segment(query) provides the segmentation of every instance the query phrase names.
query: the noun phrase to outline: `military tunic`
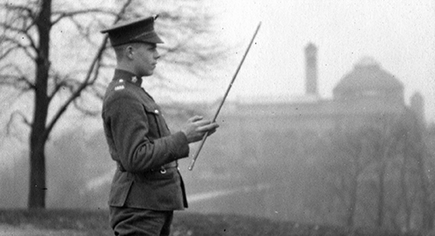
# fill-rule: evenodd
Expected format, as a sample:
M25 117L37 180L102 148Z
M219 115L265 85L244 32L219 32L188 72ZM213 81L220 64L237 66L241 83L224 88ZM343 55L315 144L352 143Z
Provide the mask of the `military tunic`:
M109 147L111 158L117 163L118 167L113 179L109 197L109 205L115 207L127 207L163 211L181 210L187 207L187 201L183 181L178 169L176 160L188 156L189 148L186 136L181 131L171 134L163 117L160 108L141 86L142 79L129 72L116 69L114 77L107 89L103 102L102 116L106 138Z

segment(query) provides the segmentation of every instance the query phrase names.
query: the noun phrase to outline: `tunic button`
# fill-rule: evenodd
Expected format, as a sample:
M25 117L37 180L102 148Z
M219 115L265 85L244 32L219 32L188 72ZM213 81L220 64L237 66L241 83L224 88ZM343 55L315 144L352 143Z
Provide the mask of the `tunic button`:
M156 108L154 112L157 114L159 114L159 112Z

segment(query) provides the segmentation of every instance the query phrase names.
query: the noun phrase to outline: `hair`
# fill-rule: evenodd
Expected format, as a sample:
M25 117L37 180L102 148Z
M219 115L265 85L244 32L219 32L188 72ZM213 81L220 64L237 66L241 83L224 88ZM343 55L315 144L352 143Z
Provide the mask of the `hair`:
M117 61L121 61L124 57L125 51L127 47L131 45L132 44L124 44L116 46L115 45L114 49Z

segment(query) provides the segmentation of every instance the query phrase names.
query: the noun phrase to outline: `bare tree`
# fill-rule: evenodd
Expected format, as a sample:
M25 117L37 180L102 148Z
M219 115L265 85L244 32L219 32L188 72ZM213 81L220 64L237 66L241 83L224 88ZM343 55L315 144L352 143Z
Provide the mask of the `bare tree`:
M331 150L329 155L331 159L327 167L330 173L331 187L334 188L335 192L345 208L345 226L354 226L358 203L359 183L364 171L370 164L372 160L367 154L367 142L365 130L335 130L332 137Z
M212 11L205 1L197 0L168 0L163 2L158 0L148 0L146 1L133 1L127 9L124 16L124 20L141 17L145 15L158 15L158 19L155 21L157 33L162 36L164 43L159 45L158 49L161 57L159 60L160 68L164 68L164 70L156 70L154 73L155 80L153 86L158 89L162 89L174 93L181 93L194 90L190 87L185 85L185 81L171 78L175 72L180 72L176 75L180 77L180 73L184 76L200 77L205 80L209 77L207 74L218 67L225 59L229 48L219 39L214 20L217 13ZM114 54L110 51L108 51L109 56Z
M426 128L415 115L415 113L409 111L403 116L404 136L403 154L409 164L408 169L408 175L415 177L419 198L421 214L421 226L423 230L429 231L434 229L435 211L435 204L433 192L435 179L432 173L434 169L434 164L433 157L430 152L425 139Z
M53 27L63 21L68 20L72 22L79 28L86 27L74 19L84 14L101 13L113 15L116 21L131 1L126 2L123 8L118 12L103 11L98 9L82 9L66 11L52 9L52 0L42 0L40 1L29 1L25 4L6 3L1 5L2 10L5 14L0 25L4 33L0 42L2 50L0 57L1 62L0 73L0 83L4 86L9 86L22 92L32 92L34 96L34 109L32 119L27 118L25 114L21 113L24 121L30 128L29 148L30 152L30 172L28 204L28 208L45 208L46 180L45 145L54 126L67 109L85 90L93 85L98 77L99 67L101 56L106 46L107 38L103 39L90 62L86 74L79 77L62 73L52 66L51 52ZM48 116L54 98L60 94L64 89L68 89L70 94L55 111L51 117ZM33 62L34 66L26 65L27 68L31 68L30 72L19 63L23 61L28 62Z
M29 117L28 111L11 111L14 116L21 116L25 124L29 127L30 175L29 185L28 208L45 208L46 190L46 168L45 147L53 128L71 105L88 114L98 114L98 110L87 109L84 105L85 98L101 97L105 87L105 81L97 81L105 67L113 65L113 55L105 53L108 43L107 35L102 38L97 29L101 29L133 14L131 4L141 4L130 0L119 2L115 10L111 8L105 9L84 7L77 3L64 3L60 5L50 0L27 1L16 3L8 2L0 5L1 18L0 27L2 33L0 37L0 86L15 90L19 93L33 93L33 115ZM178 57L170 58L169 53L165 61L181 64L186 68L191 68L195 61L207 61L205 51L208 47L199 47L196 54L188 55L194 51L191 43L198 33L198 29L193 30L191 34L187 34L176 28L172 28L172 34L189 35L188 42L167 45L166 52L178 53ZM87 48L75 47L57 47L58 41L54 41L56 32L62 31L61 25L68 25L75 29L75 41L82 41L87 44ZM85 54L83 62L77 65L77 69L63 70L56 63L60 56L67 59L73 49L76 55ZM162 17L175 22L178 18L170 12L162 14ZM74 40L66 37L59 37L63 40ZM209 55L216 55L211 50ZM66 64L72 62L64 59ZM184 27L190 27L187 22Z
M382 205L378 205L378 212L377 227L385 226L387 217L389 216L391 223L396 229L403 230L410 230L417 227L424 230L432 230L434 222L434 208L433 193L434 179L431 173L434 167L434 164L427 147L424 135L426 132L423 124L413 111L406 110L403 114L399 116L387 125L388 130L382 129L387 132L381 133L372 139L374 143L378 143L376 150L384 150L378 154L383 154L384 163L389 164L389 168L384 170L383 175L383 185L384 187ZM394 191L386 192L386 186ZM377 176L381 176L379 171Z

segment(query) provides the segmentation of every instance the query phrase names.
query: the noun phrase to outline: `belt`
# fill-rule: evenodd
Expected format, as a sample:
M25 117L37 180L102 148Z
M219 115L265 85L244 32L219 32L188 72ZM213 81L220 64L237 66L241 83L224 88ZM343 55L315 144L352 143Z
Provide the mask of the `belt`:
M151 169L151 172L160 171L160 173L165 174L167 169L172 168L178 168L178 162L176 161L174 161L164 165L157 169ZM117 165L119 171L124 172L126 172L126 170L124 169L119 161L116 161Z
M167 171L167 169L172 168L178 168L178 162L176 161L172 161L174 162L171 162L162 166L158 169L151 169L152 172L158 171L162 174L165 174Z

